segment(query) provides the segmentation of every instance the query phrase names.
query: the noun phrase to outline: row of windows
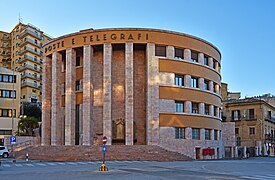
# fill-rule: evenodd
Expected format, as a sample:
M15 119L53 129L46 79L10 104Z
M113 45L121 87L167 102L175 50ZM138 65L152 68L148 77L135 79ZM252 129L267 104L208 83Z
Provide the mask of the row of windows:
M175 130L175 139L183 139L187 138L185 136L185 128L180 128L176 127ZM212 138L211 135L211 129L205 129L205 140L218 140L218 130L214 130L214 139L210 139ZM196 140L200 140L200 129L196 128L192 128L192 139Z
M82 66L81 65L81 60L80 56L76 56L76 67ZM62 71L63 73L66 69L66 61L64 58L62 61Z
M183 112L187 112L184 107L184 101L175 101L175 112L181 113ZM199 110L200 106L199 108L199 103L193 102L191 102L191 113L195 114L199 114L200 111ZM219 117L220 117L221 111L220 107L214 106L214 116ZM208 104L204 104L204 115L210 115L210 105Z
M12 135L12 130L0 130L0 135Z
M16 98L16 91L10 90L0 90L0 98Z
M175 77L174 83L176 86L183 87L185 86L184 79L184 75L182 75L176 74ZM192 76L191 77L190 83L192 88L199 88L199 78ZM206 79L204 79L203 86L203 90L208 90L209 92L210 88L210 84L209 86L210 81ZM220 89L221 89L219 85L216 83L214 83L214 86L219 87L216 89L215 87L215 92L219 94L220 94Z
M156 45L155 48L155 56L167 57L166 56L166 46L158 45ZM175 48L174 57L176 59L185 59L184 56L184 49L180 48ZM199 62L198 53L198 52L191 50L191 61L197 63ZM204 54L203 60L203 64L207 66L209 66L209 56L208 56ZM217 66L216 62L218 62L214 59L213 58L213 63L212 68L214 69L221 68L219 67L215 67Z
M17 116L16 115L16 110L15 109L12 111L12 109L0 109L0 117L12 117L12 112L13 112L13 117Z
M0 74L0 82L13 83L13 82L16 83L16 75L10 75L4 74Z

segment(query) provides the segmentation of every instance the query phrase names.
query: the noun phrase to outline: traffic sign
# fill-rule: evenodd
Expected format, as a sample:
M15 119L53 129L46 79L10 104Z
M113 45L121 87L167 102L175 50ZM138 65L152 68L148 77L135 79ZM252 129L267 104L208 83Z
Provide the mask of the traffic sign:
M107 142L107 137L105 136L103 136L102 143L105 145Z
M16 142L16 136L11 136L10 138L10 142L11 144L15 144Z
M106 153L106 145L103 145L102 148L102 153Z

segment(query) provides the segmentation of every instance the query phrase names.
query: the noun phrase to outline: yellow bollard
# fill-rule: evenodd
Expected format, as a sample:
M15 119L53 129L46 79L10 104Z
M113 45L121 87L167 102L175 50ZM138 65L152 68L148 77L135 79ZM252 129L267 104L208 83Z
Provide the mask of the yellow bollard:
M99 171L108 171L108 170L107 166L103 163L99 168Z

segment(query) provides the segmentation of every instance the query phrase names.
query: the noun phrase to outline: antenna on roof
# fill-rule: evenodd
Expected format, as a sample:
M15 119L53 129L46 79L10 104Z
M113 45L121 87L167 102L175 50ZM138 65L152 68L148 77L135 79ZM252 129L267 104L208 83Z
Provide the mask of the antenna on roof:
M19 23L22 23L23 19L22 19L19 11Z

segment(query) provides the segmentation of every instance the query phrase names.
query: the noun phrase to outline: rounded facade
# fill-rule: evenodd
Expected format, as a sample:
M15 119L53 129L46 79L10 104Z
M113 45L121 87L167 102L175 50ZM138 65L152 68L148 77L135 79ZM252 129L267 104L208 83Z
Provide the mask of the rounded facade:
M108 140L107 144L144 145L158 145L166 149L179 152L196 159L209 158L218 158L222 156L221 139L221 100L220 89L221 85L220 64L221 56L219 50L208 42L196 37L181 33L152 29L125 28L117 29L100 29L96 30L90 29L60 37L49 42L44 47L43 81L42 144L47 145L91 145L100 143L102 136L107 136Z

